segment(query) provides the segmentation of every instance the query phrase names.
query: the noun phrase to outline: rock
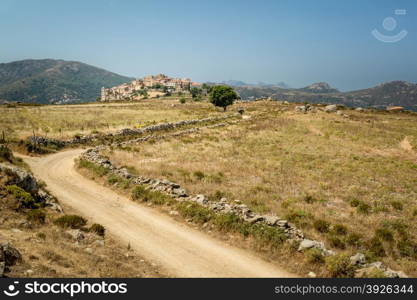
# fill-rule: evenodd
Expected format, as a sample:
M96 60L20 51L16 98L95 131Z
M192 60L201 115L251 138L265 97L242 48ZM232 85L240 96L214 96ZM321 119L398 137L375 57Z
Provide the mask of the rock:
M89 248L85 248L84 251L90 254L93 254L94 250L93 249L88 247Z
M200 194L196 195L193 199L193 201L194 201L202 205L208 204L208 200L207 196L206 196L202 194Z
M364 254L360 253L356 253L355 255L350 257L350 260L352 264L356 266L357 265L364 265L366 262L366 258Z
M33 275L34 271L30 269L29 269L25 271L25 275L28 276L29 276Z
M22 230L16 228L12 228L11 230L10 228L11 232L16 233L22 233Z
M286 220L280 220L277 222L277 226L284 228L288 228L289 226L288 221Z
M343 115L343 112L339 110L335 112L337 113L335 114L339 115Z
M337 105L327 105L326 107L325 105L324 111L329 113L334 112L338 111L337 110Z
M303 239L305 240L302 240L299 246L298 251L303 251L308 249L315 248L322 250L325 249L324 244L321 242L316 241L307 239Z
M273 226L277 224L277 223L280 219L278 217L274 216L265 216L265 223L271 226Z
M365 110L361 107L357 107L356 109L355 107L355 111L363 112Z
M295 109L296 111L304 113L307 112L307 107L305 106L296 106Z
M5 244L0 245L0 251L2 252L2 256L1 256L3 259L6 267L14 265L17 261L18 262L22 260L22 257L19 251L7 243Z
M96 240L94 241L94 245L101 247L103 247L105 244L104 240L102 239L98 240Z
M26 191L32 194L38 193L37 192L39 188L38 184L36 180L31 174L24 170L18 167L6 165L4 164L0 164L0 170L6 170L6 169L13 174L15 178L10 182L6 183L10 185L14 184L20 187Z
M178 211L172 210L169 212L169 215L174 215L175 216L179 215Z
M173 193L179 197L187 197L187 193L186 193L185 189L177 187L178 188L174 188L172 191L172 193Z
M250 218L247 218L246 221L252 224L259 222L264 220L264 217L259 215L256 215Z
M315 273L311 271L308 273L308 277L312 278L316 278L317 277L316 273Z
M83 233L78 229L74 229L72 230L67 230L66 233L70 235L75 241L79 242L85 239L85 237L84 233Z
M4 277L5 268L6 266L5 267L5 263L6 262L2 261L0 263L0 278L3 277Z

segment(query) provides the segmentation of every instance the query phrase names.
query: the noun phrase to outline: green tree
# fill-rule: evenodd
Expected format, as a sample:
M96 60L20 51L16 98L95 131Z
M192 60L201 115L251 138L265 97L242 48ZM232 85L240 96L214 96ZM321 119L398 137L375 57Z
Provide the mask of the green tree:
M190 90L190 92L192 96L192 98L196 98L200 95L202 94L202 90L201 89L196 87L192 87Z
M202 89L207 91L207 93L210 93L213 87L205 83L202 84Z
M237 94L232 87L223 85L219 85L213 87L209 95L210 101L213 105L220 107L223 107L224 111L226 111L227 106L231 105L237 98L238 100L238 96Z

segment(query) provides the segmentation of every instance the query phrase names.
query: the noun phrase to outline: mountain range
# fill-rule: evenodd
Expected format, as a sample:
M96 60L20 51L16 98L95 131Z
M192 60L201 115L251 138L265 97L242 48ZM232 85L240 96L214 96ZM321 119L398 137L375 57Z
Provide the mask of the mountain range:
M28 102L47 104L54 103L58 104L95 101L99 95L101 87L111 87L132 81L133 78L110 72L103 69L79 62L49 59L35 60L32 59L0 64L0 100ZM258 98L270 98L276 100L283 100L294 102L327 103L337 103L352 106L372 107L383 108L387 106L400 106L417 111L417 84L401 81L394 81L381 84L371 88L355 91L341 92L324 82L318 82L302 88L290 88L286 83L282 82L271 84L260 82L252 84L236 80L228 80L221 83L233 86L243 100L252 100Z
M110 87L131 81L133 78L123 76L89 65L80 62L48 59L36 60L32 59L0 64L0 100L42 103L42 104L53 103L68 103L93 101L99 96L101 87Z

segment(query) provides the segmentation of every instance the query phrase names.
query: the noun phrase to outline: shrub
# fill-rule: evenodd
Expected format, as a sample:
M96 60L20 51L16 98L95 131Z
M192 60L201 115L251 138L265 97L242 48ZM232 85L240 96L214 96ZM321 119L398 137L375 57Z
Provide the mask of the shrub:
M346 249L345 242L338 237L334 236L335 235L333 235L327 236L331 246L337 248L342 249Z
M357 199L353 199L350 201L350 205L353 207L358 207L361 202L361 201Z
M346 243L351 246L357 247L361 246L362 240L361 242L362 236L360 234L352 233L348 235L346 239Z
M326 267L332 277L335 277L350 278L354 277L355 268L351 263L349 256L346 254L335 254L337 255L330 256L325 259L325 261Z
M202 180L204 179L205 175L202 171L197 171L193 173L193 175L196 179L201 181Z
M417 259L417 243L414 242L409 239L405 238L404 238L397 242L397 249L398 249L401 256L406 257L410 257L416 259Z
M43 240L47 239L46 238L46 234L42 232L38 232L36 235L37 237Z
M375 235L376 237L380 238L385 241L392 242L394 241L394 236L391 230L385 227L381 227L377 229L376 228Z
M383 257L386 255L384 247L382 243L378 237L375 237L371 239L368 244L369 251L373 253L376 257Z
M150 202L154 204L159 205L170 204L173 200L168 196L158 191L152 191L145 188L145 186L139 185L141 186L136 186L133 190L131 196L133 200L139 200L143 202Z
M320 264L325 262L325 259L323 255L321 250L316 248L311 248L304 252L305 257L307 262L316 264Z
M306 195L303 200L304 200L304 202L311 204L317 201L314 197L310 195Z
M78 229L84 226L87 222L83 217L76 215L65 215L58 218L54 221L54 224L63 228L67 228Z
M417 216L417 208L413 208L412 212L412 216L414 217Z
M403 203L399 201L392 201L391 204L391 206L395 209L400 211L403 210Z
M205 223L212 219L213 215L213 212L209 209L202 206L196 203L184 202L183 202L179 204L178 209L180 214L185 218L190 218L193 222L200 223L200 224Z
M95 223L93 224L92 224L88 230L90 232L96 233L98 235L104 237L105 233L105 227L99 224Z
M234 230L239 230L241 226L242 221L236 214L230 213L224 213L226 214L222 214L216 215L213 222L219 230L227 231ZM246 235L250 232L240 232L245 235Z
M323 233L327 233L329 231L330 223L327 222L327 221L319 219L319 220L314 221L313 226L317 231Z
M111 175L107 178L108 183L110 184L114 184L119 182L120 177L116 175L113 174Z
M273 248L280 246L287 238L284 231L281 228L273 227L260 223L250 224L245 222L244 228L248 230L250 234L260 242L265 245L269 245Z
M341 235L346 235L348 230L346 226L341 224L336 224L335 226L334 224L333 230L334 234Z
M214 194L209 195L209 197L208 197L210 201L218 201L222 199L224 196L225 198L225 193L221 192L223 191L216 190Z
M363 202L361 202L357 207L357 211L360 213L364 214L368 214L370 212L371 206Z
M79 162L79 167L81 168L85 168L90 170L97 174L97 175L102 176L106 175L109 171L108 169L104 167L93 163L83 159L80 159Z
M45 223L46 214L43 210L39 209L34 209L28 211L26 216L28 221L36 223L43 224Z
M8 147L4 145L0 145L0 159L3 159L9 162L12 162L14 157L12 152Z
M186 99L183 97L182 96L179 100L180 103L182 104L186 103Z
M35 199L32 196L32 195L16 185L8 185L10 186L6 186L6 190L9 194L13 195L14 198L19 201L20 205L27 208L39 208L39 203L36 203Z

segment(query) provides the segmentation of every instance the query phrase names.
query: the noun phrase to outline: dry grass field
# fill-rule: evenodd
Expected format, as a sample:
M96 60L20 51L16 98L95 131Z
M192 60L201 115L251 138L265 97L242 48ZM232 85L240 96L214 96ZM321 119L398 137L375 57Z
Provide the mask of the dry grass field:
M364 252L369 260L382 260L395 269L400 269L410 275L417 275L417 224L417 115L404 113L364 112L346 110L347 118L337 114L321 112L304 114L295 112L293 106L270 102L257 102L245 105L246 117L239 124L215 129L205 129L201 133L158 142L133 145L126 149L113 149L105 153L113 162L134 168L140 174L177 182L193 193L205 193L216 199L225 196L230 199L239 199L256 211L265 212L271 211L287 219L303 229L308 236L325 241L330 248L347 253Z
M18 139L25 138L33 134L61 139L70 138L77 134L88 134L94 132L111 132L122 128L144 126L157 123L177 121L201 117L205 117L208 115L218 114L212 106L207 103L192 102L189 98L187 103L180 104L177 98L172 97L165 99L155 99L132 103L117 103L103 104L99 103L89 104L57 106L59 105L39 106L20 106L12 107L0 106L0 130L3 130L9 139Z

